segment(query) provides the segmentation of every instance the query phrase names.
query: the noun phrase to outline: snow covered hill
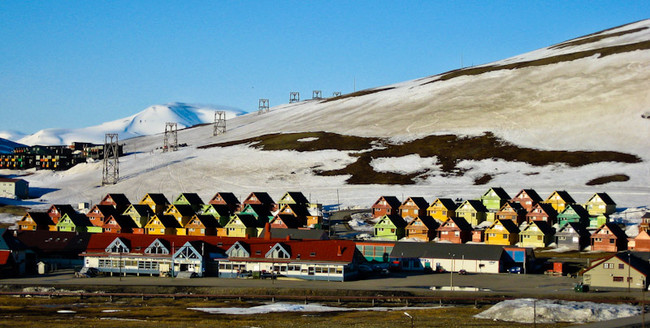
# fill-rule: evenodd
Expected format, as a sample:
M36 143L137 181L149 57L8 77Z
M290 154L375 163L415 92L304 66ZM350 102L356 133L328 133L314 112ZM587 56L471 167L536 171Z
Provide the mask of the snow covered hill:
M128 155L120 159L120 181L115 185L101 187L102 163L81 164L65 172L38 171L26 178L32 187L49 191L38 196L46 203L71 203L97 201L108 192L125 193L133 202L150 192L163 193L172 198L182 192L197 192L205 201L219 191L229 191L244 199L251 191L267 191L275 198L290 190L301 190L314 202L368 207L381 195L394 195L401 199L411 196L421 196L432 202L437 197L476 199L490 186L474 184L477 178L488 174L493 177L489 184L502 187L513 196L523 188L535 188L544 199L554 190L566 190L579 202L584 202L595 192L607 191L620 207L650 206L650 120L642 116L650 110L650 19L582 37L505 60L331 98L280 105L261 115L252 113L227 120L227 133L212 136L212 126L201 126L178 131L178 142L190 145L173 152L162 153L158 150L163 144L162 135L151 135L125 140L130 136L163 132L168 116L145 128L136 127L157 118L153 108L146 110L148 114L104 124L119 133ZM376 172L416 172L425 169L429 172L412 185L347 184L345 175L319 176L316 171L338 170L357 161L359 152L335 149L314 151L277 150L264 151L245 144L204 149L196 148L204 145L234 141L267 134L324 131L347 135L382 137L398 142L441 134L479 135L487 131L513 145L542 150L615 151L638 156L641 163L602 162L576 167L558 163L538 167L524 162L499 159L463 160L456 164L464 173L460 177L435 172L438 162L435 157L423 158L416 154L372 159ZM596 186L585 185L591 179L616 174L625 175L630 179ZM59 141L63 141L64 134L56 134ZM103 137L104 129L96 135ZM82 132L92 134L92 129Z
M12 153L14 148L19 147L24 145L5 139L0 137L0 154L5 153Z
M179 129L193 126L199 124L213 122L215 110L226 110L226 118L232 118L245 112L231 107L194 105L182 103L170 103L168 104L151 106L132 116L95 126L78 129L46 129L17 140L23 144L34 145L68 145L75 141L84 142L103 143L105 133L118 133L121 140L139 136L150 135L164 132L166 122L177 122Z

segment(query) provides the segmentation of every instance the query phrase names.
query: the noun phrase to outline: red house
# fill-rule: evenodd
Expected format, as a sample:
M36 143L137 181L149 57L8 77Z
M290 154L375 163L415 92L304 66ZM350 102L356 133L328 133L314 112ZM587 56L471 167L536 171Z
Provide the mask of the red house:
M119 193L109 193L100 201L99 205L108 205L113 206L117 213L122 214L129 206L131 204L125 194Z
M526 221L530 223L532 221L546 221L550 225L556 224L557 218L557 212L550 204L544 203L537 203L533 208L533 209L526 214Z
M591 243L592 251L619 252L627 249L628 238L624 231L616 224L611 222L604 224L595 231L591 236Z
M526 214L527 212L520 203L515 203L507 202L502 206L500 210L496 212L496 219L501 220L511 220L518 225L522 223L526 218Z
M268 211L273 212L278 210L278 204L272 199L268 193L264 192L253 192L243 201L242 208L246 205L250 204L253 205L263 205L267 207Z
M397 198L393 196L382 196L371 206L372 212L372 218L379 218L385 215L397 215L399 212L399 207L401 206L401 202Z
M70 214L68 215L73 216L77 214L77 213L71 205L67 204L60 204L56 205L51 205L49 209L46 212L50 217L55 225L56 224L58 223L60 218L65 214Z
M234 213L241 209L241 204L239 200L233 193L229 192L217 192L207 204L221 205L225 205L229 207L230 213Z
M102 226L104 233L132 233L137 226L130 216L122 215L114 214L116 215L111 215L106 218L105 222Z
M525 212L530 212L535 205L542 202L543 200L535 190L531 189L522 189L519 193L510 200L510 202L514 203L518 203L527 211Z
M86 215L90 221L94 226L101 227L105 224L105 220L110 216L118 213L115 208L111 205L102 205L98 204L93 206Z
M473 240L472 235L473 230L471 226L464 218L460 217L452 217L446 221L437 229L439 241L447 241L453 243L461 244ZM481 242L482 240L482 236L477 236Z

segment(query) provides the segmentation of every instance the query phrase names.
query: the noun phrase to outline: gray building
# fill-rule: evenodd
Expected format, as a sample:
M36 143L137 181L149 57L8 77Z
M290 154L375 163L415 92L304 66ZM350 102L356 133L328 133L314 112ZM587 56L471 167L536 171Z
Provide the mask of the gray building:
M29 184L27 181L20 179L0 178L0 197L13 198L27 198L29 195Z

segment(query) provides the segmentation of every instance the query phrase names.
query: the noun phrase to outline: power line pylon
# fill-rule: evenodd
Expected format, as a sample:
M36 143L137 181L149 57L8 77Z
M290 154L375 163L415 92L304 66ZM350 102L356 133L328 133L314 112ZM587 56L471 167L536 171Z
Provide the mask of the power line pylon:
M269 99L259 99L258 112L260 115L264 113L269 112Z
M178 147L177 130L177 123L167 122L165 127L164 140L163 152L172 151L176 151Z
M215 111L214 123L213 136L226 133L226 112L224 111Z
M105 141L103 151L104 158L103 159L103 172L102 185L115 184L119 181L119 155L118 134L110 133L105 135Z
M290 92L290 103L295 103L300 101L300 96L299 92Z

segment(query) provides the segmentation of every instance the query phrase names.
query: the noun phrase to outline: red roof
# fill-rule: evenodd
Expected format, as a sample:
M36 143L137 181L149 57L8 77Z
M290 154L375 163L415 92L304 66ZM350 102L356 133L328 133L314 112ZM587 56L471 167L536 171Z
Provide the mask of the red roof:
M345 240L305 240L301 241L289 240L269 240L258 239L243 240L240 242L246 246L250 253L250 258L237 258L237 260L270 261L276 262L293 261L307 261L348 262L354 261L354 255L357 247L353 241ZM266 253L274 246L279 243L289 252L290 258L286 259L277 259L279 258L269 259L265 258Z
M0 265L5 265L7 264L11 254L11 251L0 251Z

